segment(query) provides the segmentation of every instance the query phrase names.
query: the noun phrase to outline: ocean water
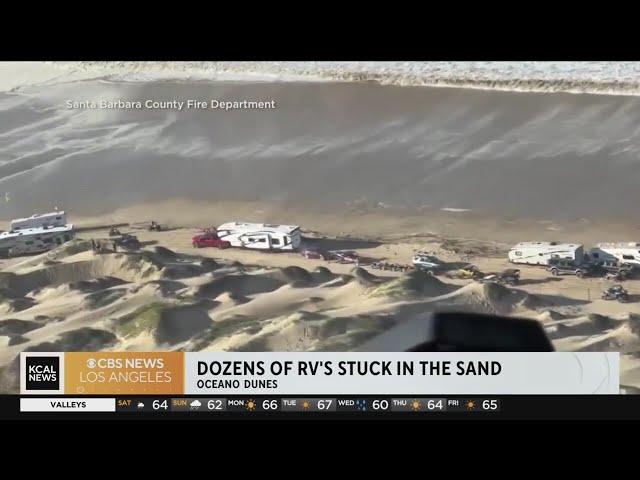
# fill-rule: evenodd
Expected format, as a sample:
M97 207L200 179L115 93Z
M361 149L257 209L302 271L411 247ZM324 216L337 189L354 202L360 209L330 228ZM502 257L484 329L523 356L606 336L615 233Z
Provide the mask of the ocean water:
M446 86L519 91L590 93L621 95L640 95L640 62L441 62L353 62L91 62L57 63L57 67L64 71L83 72L128 81L143 81L162 79L219 79L281 81L294 80L326 80L360 82L373 82L388 85L423 86Z
M638 86L638 63L505 63L407 62L181 63L154 63L0 64L2 83L0 98L0 217L9 219L58 206L82 215L99 214L143 202L182 198L210 201L251 201L336 210L355 204L403 208L409 211L446 211L459 216L466 210L499 217L568 220L613 218L628 222L639 221L640 143L640 98L630 93ZM102 99L127 101L250 100L274 101L278 107L272 110L179 110L69 108L68 102L94 102ZM444 86L456 79L458 88L435 88L419 84ZM598 94L574 94L579 89Z

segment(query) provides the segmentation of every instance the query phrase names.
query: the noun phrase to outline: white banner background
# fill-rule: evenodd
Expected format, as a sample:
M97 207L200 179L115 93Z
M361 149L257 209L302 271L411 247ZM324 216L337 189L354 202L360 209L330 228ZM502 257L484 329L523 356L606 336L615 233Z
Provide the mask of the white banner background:
M186 352L185 357L185 395L237 394L248 395L296 395L405 394L409 395L460 394L619 394L619 352L610 352L480 353L418 353L294 352ZM198 375L198 361L207 363L216 362L263 362L265 373L261 375ZM391 362L392 375L378 376L369 374L349 376L338 374L340 361ZM499 375L458 375L458 362L493 362L499 362L502 367ZM298 362L331 362L333 373L326 376L322 367L313 375L298 375ZM436 362L451 362L450 375L423 375L419 361ZM198 381L215 380L239 380L239 388L199 388ZM293 369L287 374L273 375L270 366L275 362L293 362ZM414 375L396 375L396 362L414 362ZM245 380L271 380L277 382L277 388L260 388L245 385Z

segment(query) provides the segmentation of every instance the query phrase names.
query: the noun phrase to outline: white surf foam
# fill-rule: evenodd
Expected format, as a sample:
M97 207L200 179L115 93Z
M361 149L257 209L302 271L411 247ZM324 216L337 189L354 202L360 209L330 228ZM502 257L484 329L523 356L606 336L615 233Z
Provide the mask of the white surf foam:
M405 86L433 86L512 91L585 93L616 95L640 95L640 63L636 62L353 62L333 62L26 62L5 62L0 65L0 91L28 85L63 82L96 77L109 81L147 82L152 81L201 81L206 80L229 81L323 81L368 82Z

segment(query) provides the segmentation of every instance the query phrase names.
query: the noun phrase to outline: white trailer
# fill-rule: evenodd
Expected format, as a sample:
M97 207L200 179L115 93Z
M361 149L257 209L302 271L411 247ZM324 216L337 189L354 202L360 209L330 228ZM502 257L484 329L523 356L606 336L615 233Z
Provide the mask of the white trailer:
M70 240L74 237L74 227L71 223L61 226L43 228L26 228L4 232L0 233L0 255L6 257L45 252L54 248Z
M590 250L589 254L595 263L600 263L607 261L618 261L622 263L639 264L640 266L640 243L632 242L621 242L615 243L600 243Z
M10 228L13 231L28 229L44 228L51 227L61 227L67 225L67 219L64 211L57 211L41 214L35 214L29 217L15 219L11 221Z
M217 234L219 238L230 242L231 246L238 247L265 250L288 251L296 250L300 245L301 241L301 234L299 226L293 225L281 225L243 222L228 222L217 227Z
M582 244L566 244L554 242L521 242L512 247L508 254L509 261L513 263L537 265L548 265L551 259L569 258L578 263L582 262L584 258L584 249Z

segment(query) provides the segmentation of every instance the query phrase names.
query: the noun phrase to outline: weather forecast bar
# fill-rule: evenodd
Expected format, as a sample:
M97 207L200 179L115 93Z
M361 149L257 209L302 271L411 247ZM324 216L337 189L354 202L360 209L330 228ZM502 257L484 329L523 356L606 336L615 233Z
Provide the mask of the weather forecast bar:
M405 397L401 398L379 397L360 398L356 397L306 397L302 398L268 397L225 398L217 397L179 397L175 398L163 397L75 398L20 398L20 412L113 412L164 413L168 412L189 413L264 413L302 413L306 412L315 413L366 412L378 413L397 412L417 413L442 412L500 412L500 400L495 398L481 398Z
M225 412L246 413L311 412L315 413L368 412L378 413L393 412L497 412L501 411L501 401L494 397L465 397L455 398L433 397L404 397L400 398L382 397L236 397L232 398L210 397L180 397L176 398L158 397L121 397L116 400L116 412L169 412L218 413Z
M358 418L429 419L586 419L590 418L611 419L640 419L638 395L469 395L399 396L382 394L355 396L338 395L318 396L186 396L148 395L105 397L85 396L34 396L22 397L0 394L0 419L41 418L65 418L70 415L86 418L132 420L138 418L161 417L179 419L257 419L343 418L353 416Z

